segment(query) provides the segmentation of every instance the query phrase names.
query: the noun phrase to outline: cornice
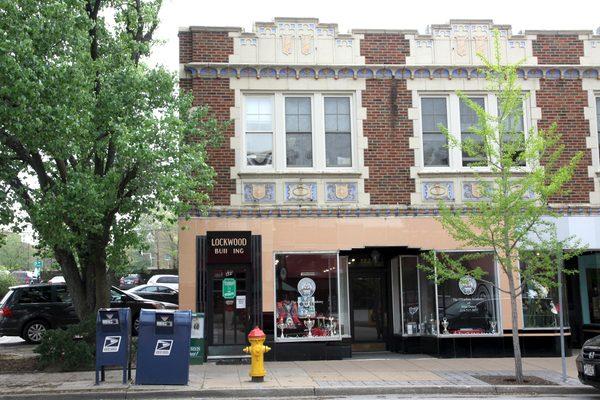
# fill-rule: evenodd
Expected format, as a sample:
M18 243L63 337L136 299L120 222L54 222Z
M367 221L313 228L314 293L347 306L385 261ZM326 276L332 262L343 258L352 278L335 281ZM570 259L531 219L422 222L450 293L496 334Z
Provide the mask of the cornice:
M193 62L184 64L185 71L193 77L210 78L273 78L277 79L282 78L343 79L409 79L422 78L426 79L483 78L482 66L472 65L413 65L391 64L347 65L298 65L256 64L204 63ZM582 78L595 79L600 79L600 66L590 66L557 64L551 65L521 66L517 71L519 76L523 79L578 79Z

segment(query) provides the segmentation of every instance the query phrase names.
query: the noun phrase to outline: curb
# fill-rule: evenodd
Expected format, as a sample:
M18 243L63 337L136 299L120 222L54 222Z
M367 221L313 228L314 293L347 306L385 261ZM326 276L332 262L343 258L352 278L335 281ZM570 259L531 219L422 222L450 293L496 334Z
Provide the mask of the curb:
M289 388L209 389L203 390L187 390L152 389L142 390L135 388L79 391L33 392L25 392L17 394L0 394L0 399L7 400L40 399L48 400L93 399L141 399L164 398L164 396L171 398L197 397L208 398L254 398L277 397L284 398L336 396L371 395L438 395L442 393L446 395L580 395L600 394L598 390L588 386L537 386L532 385L510 386L506 385L498 386L487 385L483 386L433 386L389 386L333 387Z

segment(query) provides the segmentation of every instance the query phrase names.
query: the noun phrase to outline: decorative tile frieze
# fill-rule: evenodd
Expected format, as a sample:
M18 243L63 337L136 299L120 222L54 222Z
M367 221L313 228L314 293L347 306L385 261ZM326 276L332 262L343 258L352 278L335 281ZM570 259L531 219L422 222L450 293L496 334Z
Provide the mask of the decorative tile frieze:
M335 182L331 183L326 183L326 201L329 202L354 203L357 202L357 183L353 182Z
M435 182L424 182L422 187L423 199L426 201L436 201L441 200L454 201L455 197L454 188L454 183L450 181Z
M245 203L275 203L275 183L256 183L243 183L243 199Z
M284 188L285 189L284 196L286 202L317 202L317 186L316 182L311 182L307 183L303 182L286 182Z
M463 201L480 201L488 199L487 193L489 186L489 184L485 182L471 181L462 182L462 197Z

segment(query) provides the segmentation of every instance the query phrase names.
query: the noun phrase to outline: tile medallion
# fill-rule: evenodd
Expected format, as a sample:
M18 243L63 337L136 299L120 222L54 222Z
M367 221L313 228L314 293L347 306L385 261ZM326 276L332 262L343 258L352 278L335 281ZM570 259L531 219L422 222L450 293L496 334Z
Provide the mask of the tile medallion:
M285 182L285 201L290 202L317 202L317 184L313 182L308 183L300 182Z
M478 201L485 200L489 198L486 194L490 185L484 182L471 181L467 181L462 183L462 197L464 201Z
M334 182L332 183L326 183L326 202L357 202L357 183L353 182Z
M454 190L454 186L453 182L424 182L423 185L423 199L427 201L446 200L453 201L455 197Z
M271 203L275 202L275 183L244 183L243 188L243 198L245 203Z

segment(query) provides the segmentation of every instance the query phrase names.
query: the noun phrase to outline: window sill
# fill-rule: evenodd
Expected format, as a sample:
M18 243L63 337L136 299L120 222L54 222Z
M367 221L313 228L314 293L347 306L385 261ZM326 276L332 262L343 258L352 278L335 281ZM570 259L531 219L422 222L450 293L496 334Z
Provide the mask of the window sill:
M492 177L496 175L496 174L492 172L490 168L473 168L475 167L467 168L461 168L459 169L455 168L433 167L426 167L418 170L417 173L419 176L426 177L430 176L443 177L470 176L474 176L479 175L485 177ZM530 172L530 169L514 169L513 173L517 175L525 175Z
M324 175L342 175L347 177L356 178L361 177L362 172L352 169L329 169L323 170L305 169L295 169L293 170L243 170L238 172L238 176L242 178L246 177L247 178L254 176L267 177L276 177L287 176L292 177L296 176L311 177L320 177Z

